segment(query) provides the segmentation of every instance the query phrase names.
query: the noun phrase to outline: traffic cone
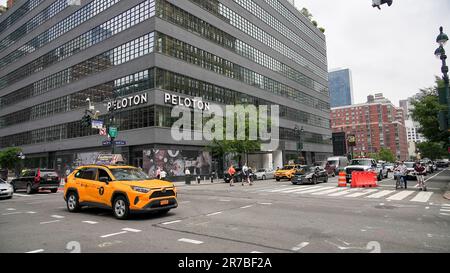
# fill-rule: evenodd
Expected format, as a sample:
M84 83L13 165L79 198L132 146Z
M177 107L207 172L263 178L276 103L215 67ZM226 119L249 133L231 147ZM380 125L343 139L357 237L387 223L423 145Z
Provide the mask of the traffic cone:
M344 171L340 171L342 172L339 172L338 183L338 187L347 187L346 174Z

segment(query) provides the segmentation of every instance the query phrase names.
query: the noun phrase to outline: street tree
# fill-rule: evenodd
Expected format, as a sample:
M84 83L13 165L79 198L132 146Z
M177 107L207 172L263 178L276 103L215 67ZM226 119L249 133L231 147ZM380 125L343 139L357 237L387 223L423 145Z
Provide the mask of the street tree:
M18 155L22 152L21 148L15 147L11 147L13 148L8 148L2 151L0 151L0 168L4 169L9 170L15 169L20 162L21 160Z
M428 158L432 160L434 160L439 159L447 155L445 148L439 143L433 142L423 142L416 145L419 150L422 158Z

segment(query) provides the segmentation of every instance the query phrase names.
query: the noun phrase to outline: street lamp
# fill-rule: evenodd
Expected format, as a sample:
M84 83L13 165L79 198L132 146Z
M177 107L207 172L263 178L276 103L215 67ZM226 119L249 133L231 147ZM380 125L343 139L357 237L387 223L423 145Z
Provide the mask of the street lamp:
M439 90L440 104L446 104L447 108L447 121L445 124L445 112L441 111L439 114L440 127L445 131L450 131L450 98L449 81L449 77L448 75L449 69L446 63L447 56L444 47L448 41L448 35L443 32L443 28L441 25L440 29L440 33L436 39L436 42L440 45L435 51L434 55L442 61L441 73L443 73L444 89ZM450 148L450 136L448 142Z
M300 154L302 158L303 157L302 155L303 145L303 141L302 137L304 130L303 125L300 130L297 126L295 126L294 131L295 136L298 137L297 150L298 154Z

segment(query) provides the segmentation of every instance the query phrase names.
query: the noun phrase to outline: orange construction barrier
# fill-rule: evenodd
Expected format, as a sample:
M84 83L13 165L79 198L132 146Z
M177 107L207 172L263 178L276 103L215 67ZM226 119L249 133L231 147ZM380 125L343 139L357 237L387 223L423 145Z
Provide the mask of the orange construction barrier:
M351 186L352 188L369 187L377 187L377 177L376 173L369 171L365 172L352 172L352 179Z
M344 172L339 172L338 183L338 187L347 187L346 177L346 173Z

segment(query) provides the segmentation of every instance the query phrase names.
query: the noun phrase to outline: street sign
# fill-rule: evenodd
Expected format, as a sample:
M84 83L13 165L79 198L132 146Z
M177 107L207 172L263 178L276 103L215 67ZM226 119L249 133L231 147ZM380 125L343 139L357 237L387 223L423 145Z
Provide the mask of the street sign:
M106 136L107 135L107 131L106 128L101 128L99 131L99 135L102 136Z
M107 133L111 136L110 137L114 138L117 137L118 133L118 131L117 127L109 127L109 132Z
M103 141L102 144L104 146L108 146L112 144L111 141L110 141L106 140L108 141Z
M126 145L126 141L121 140L118 140L114 141L114 144L118 146L122 146Z
M95 129L102 129L103 127L103 121L99 120L92 120L91 123L92 128Z

